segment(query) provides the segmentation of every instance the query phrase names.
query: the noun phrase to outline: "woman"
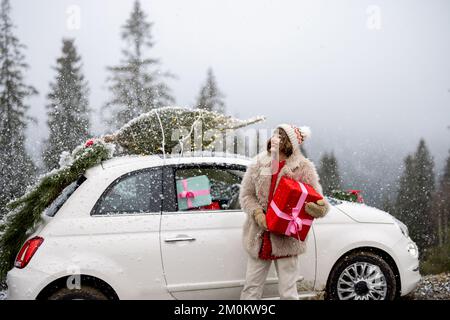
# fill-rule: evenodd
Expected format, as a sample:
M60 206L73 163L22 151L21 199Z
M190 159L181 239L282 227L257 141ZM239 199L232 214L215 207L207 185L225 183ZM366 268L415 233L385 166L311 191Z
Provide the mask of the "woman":
M301 154L300 146L309 134L309 128L298 128L291 125L283 124L278 126L274 134L267 144L267 151L260 153L252 164L248 167L243 179L239 198L242 209L248 214L244 225L243 236L244 246L249 255L248 259L245 285L241 295L241 299L261 299L264 285L272 260L274 261L279 281L279 293L281 299L298 299L297 282L299 276L298 271L298 255L305 251L305 244L301 241L292 237L270 233L267 229L265 213L269 203L281 177L286 176L311 185L316 191L322 194L322 188L319 182L319 178L313 163ZM329 211L329 205L325 199L312 203L306 203L305 208L306 212L316 218L322 217Z

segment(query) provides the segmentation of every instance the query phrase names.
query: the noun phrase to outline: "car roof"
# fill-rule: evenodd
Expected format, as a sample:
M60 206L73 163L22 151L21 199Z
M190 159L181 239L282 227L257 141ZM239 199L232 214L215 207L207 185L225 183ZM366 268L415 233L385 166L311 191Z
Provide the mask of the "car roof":
M214 163L221 164L234 164L246 166L251 162L251 158L240 155L228 153L196 152L192 153L186 153L182 155L130 155L118 156L108 160L101 162L101 164L87 170L85 174L88 177L104 171L117 169L124 170L137 170L147 167L151 167L167 165L190 164L206 163L210 164Z

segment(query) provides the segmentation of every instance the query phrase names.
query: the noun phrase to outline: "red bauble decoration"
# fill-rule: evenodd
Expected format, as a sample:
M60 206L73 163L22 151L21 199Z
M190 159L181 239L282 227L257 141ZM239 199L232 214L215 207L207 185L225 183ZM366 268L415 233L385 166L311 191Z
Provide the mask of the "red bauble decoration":
M94 144L94 140L93 139L89 139L85 144L85 148L87 148L93 145Z

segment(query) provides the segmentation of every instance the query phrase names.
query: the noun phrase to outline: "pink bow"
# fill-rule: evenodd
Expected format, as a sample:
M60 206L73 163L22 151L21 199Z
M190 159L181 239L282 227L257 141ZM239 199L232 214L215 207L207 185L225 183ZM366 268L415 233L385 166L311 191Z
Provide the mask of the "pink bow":
M178 198L186 198L187 200L187 204L188 208L192 208L193 206L192 199L196 197L197 196L207 195L211 193L210 192L209 190L196 190L194 191L188 190L187 181L188 180L184 179L180 182L182 182L183 188L185 190L178 194Z
M302 230L302 226L303 222L301 218L299 217L300 211L301 210L297 207L296 207L292 209L292 217L293 219L289 222L288 227L291 235L292 234L296 234L300 231Z
M179 196L181 198L194 198L195 196L195 194L191 191L184 191L180 193Z

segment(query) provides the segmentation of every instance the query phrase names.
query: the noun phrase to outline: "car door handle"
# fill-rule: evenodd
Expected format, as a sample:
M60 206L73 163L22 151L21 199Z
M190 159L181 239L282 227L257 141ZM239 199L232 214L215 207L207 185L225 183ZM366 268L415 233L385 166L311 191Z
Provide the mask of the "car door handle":
M188 241L195 241L196 239L192 237L176 237L174 238L167 238L163 241L167 242L171 242Z

